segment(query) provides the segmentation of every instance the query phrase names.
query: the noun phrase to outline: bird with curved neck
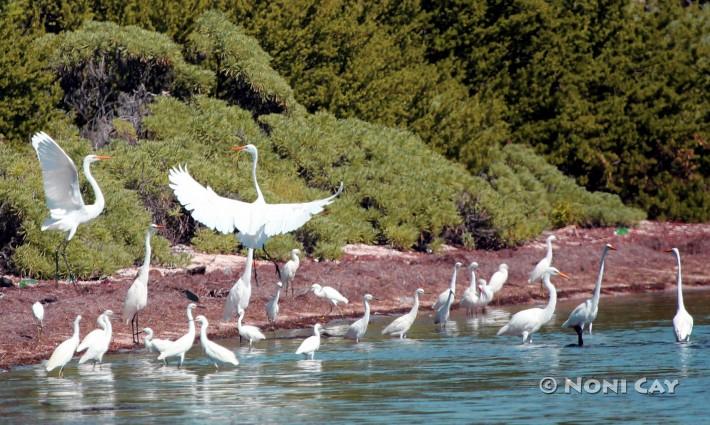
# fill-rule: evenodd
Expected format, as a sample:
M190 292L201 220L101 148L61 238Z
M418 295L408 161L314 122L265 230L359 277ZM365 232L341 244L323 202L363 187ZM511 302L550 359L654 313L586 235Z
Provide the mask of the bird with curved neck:
M243 273L230 290L226 300L223 312L223 321L231 321L238 313L240 309L246 310L249 304L251 294L252 290L251 285L251 279L253 264L254 249L249 247L248 251L245 268Z
M73 333L71 337L63 342L58 346L56 347L45 366L45 371L50 372L57 367L60 367L59 376L63 376L63 369L71 360L80 342L80 332L79 323L82 317L78 314L73 323Z
M168 358L177 357L179 358L178 367L179 369L184 361L185 353L190 350L194 342L196 332L192 311L197 305L191 302L187 307L186 313L188 320L188 332L178 339L170 343L166 349L160 353L157 359L160 360L167 360Z
M207 330L209 324L206 317L202 315L199 315L194 319L201 324L200 335L200 341L204 352L213 363L216 369L219 368L218 364L230 364L234 366L238 366L239 362L234 353L230 350L208 339Z
M494 294L493 290L490 287L485 279L479 278L478 280L479 296L477 306L481 309L483 313L485 313L487 305L492 301Z
M311 291L319 298L324 298L330 302L331 308L328 314L332 313L334 307L338 309L342 317L342 311L340 310L339 303L348 304L348 299L343 296L339 291L332 287L328 286L322 286L319 284L314 283L311 287Z
M369 294L365 294L363 297L364 309L364 316L360 319L351 324L347 331L346 330L345 338L350 339L354 339L358 343L364 336L367 330L369 322L370 316L370 306L369 302L373 299L373 296Z
M435 315L434 324L440 324L441 326L445 326L447 322L450 315L450 309L454 299L454 291L450 289L448 291L448 296L446 302L437 308Z
M300 249L292 249L290 253L290 258L279 272L280 281L282 282L286 291L291 287L291 295L293 296L294 291L294 287L292 285L296 273L300 265L300 260L298 254L300 254Z
M265 340L267 338L265 336L258 327L250 325L243 325L242 322L245 314L244 310L240 309L237 322L237 327L241 341L242 338L249 340L249 347L251 351L253 343L261 340Z
M455 262L454 268L449 287L450 288L440 293L438 297L436 302L432 306L432 310L438 310L442 305L446 304L450 294L452 291L455 297L455 292L457 276L457 272L462 266L462 262ZM453 304L453 299L451 303Z
M268 322L273 325L276 321L278 316L279 310L279 299L283 284L280 281L276 283L277 289L275 294L265 305L266 314Z
M545 272L552 264L553 254L552 241L556 240L556 237L553 235L549 235L546 240L547 250L545 257L539 261L529 275L528 283L531 284L538 280L543 278ZM541 288L542 291L542 285Z
M583 331L585 326L587 326L590 334L592 333L592 325L597 316L601 288L605 266L606 256L610 250L617 250L610 244L606 244L602 251L598 274L592 298L588 299L577 306L570 314L568 318L562 325L563 328L573 328L576 332L578 336L578 345L583 347Z
M302 354L306 357L308 357L313 361L315 353L319 349L321 340L320 334L322 329L321 325L317 323L313 326L314 331L314 335L307 338L301 343L295 353L296 354Z
M460 304L462 308L466 308L466 315L469 316L476 312L476 308L478 304L478 300L479 296L477 291L476 270L479 266L477 262L473 262L469 264L468 269L470 272L470 284L468 288L464 291L462 299Z
M93 369L98 364L102 363L103 355L108 351L112 337L112 328L110 319L113 315L112 310L106 310L98 317L97 321L101 329L96 329L87 334L76 350L77 352L86 351L79 360L78 364L82 364L90 360L93 360Z
M499 265L498 270L493 274L489 280L488 284L492 290L494 294L501 290L504 285L507 281L509 268L507 264L503 263Z
M676 248L673 248L665 252L671 252L675 255L677 262L677 312L673 319L673 326L677 342L689 342L693 327L693 317L686 311L684 304L682 286L682 277L680 251Z
M553 267L548 267L543 275L543 283L549 294L549 298L548 303L545 308L531 308L515 313L507 324L498 331L497 335L502 335L521 336L524 343L532 343L532 334L538 331L542 326L550 321L554 313L556 305L557 299L556 289L549 279L552 275L558 275L566 279L570 277Z
M67 237L58 247L55 253L55 280L58 284L59 272L59 262L60 250L70 280L76 287L76 282L66 256L66 247L75 234L79 225L90 221L99 216L105 207L105 201L101 189L91 173L90 165L94 162L112 158L104 155L87 155L83 161L83 173L93 190L95 199L94 204L86 205L81 194L77 168L74 163L52 138L42 131L32 136L32 145L35 150L41 166L46 204L51 216L42 223L41 230L59 230L67 233Z
M150 224L145 235L145 251L144 262L139 270L138 275L128 290L126 296L124 303L122 317L126 324L130 321L134 345L139 343L139 334L138 313L147 306L148 298L148 282L150 266L151 252L151 238L157 230L165 227L161 225Z
M414 302L410 311L407 313L397 318L382 330L382 335L398 335L400 339L406 338L407 333L415 321L418 313L419 305L419 296L425 292L422 288L418 288L414 294Z

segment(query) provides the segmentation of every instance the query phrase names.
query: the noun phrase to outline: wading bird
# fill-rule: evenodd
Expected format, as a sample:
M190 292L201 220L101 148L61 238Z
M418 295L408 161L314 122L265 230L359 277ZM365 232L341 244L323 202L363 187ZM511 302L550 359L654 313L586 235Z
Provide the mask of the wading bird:
M157 359L167 361L168 358L179 357L178 366L179 369L184 361L185 353L190 350L194 342L196 332L192 311L197 305L191 302L187 307L186 313L188 320L188 332L178 339L170 343L160 354Z
M347 339L354 339L358 343L361 338L363 338L366 333L369 322L370 316L370 306L369 302L374 298L371 294L366 294L363 296L364 310L364 316L360 319L351 324L346 332L344 337Z
M148 282L150 266L151 252L151 246L150 241L152 236L159 228L163 228L164 226L154 224L150 224L145 236L145 256L143 264L140 269L138 275L128 290L125 299L123 309L123 319L127 324L130 320L132 332L133 340L134 345L139 343L139 334L138 313L146 307L148 299Z
M200 341L204 352L212 361L216 369L218 369L218 363L225 364L230 364L234 366L238 366L239 362L234 353L230 350L208 339L207 335L208 321L205 316L199 315L194 319L201 324L200 335Z
M473 262L469 264L468 269L470 272L470 285L464 292L460 303L461 307L466 309L467 316L471 316L475 312L478 305L479 295L477 289L477 284L475 271L479 266L477 262Z
M689 342L693 327L693 318L686 310L684 305L682 287L681 259L679 250L677 248L673 248L665 252L671 252L675 255L677 262L677 312L673 319L674 333L678 342Z
M66 364L70 362L80 342L80 334L79 323L82 317L78 314L73 323L73 335L56 347L46 365L44 370L50 372L57 367L60 367L59 376L63 376L63 369Z
M266 338L259 328L255 326L249 325L242 325L242 321L245 313L244 310L239 310L239 314L237 324L237 326L240 337L248 340L250 349L252 348L253 343L261 340L265 340Z
M279 299L283 284L279 281L280 282L276 282L277 289L275 295L266 303L265 307L267 319L271 324L275 324L278 316L279 310Z
M301 343L295 353L296 354L302 354L307 357L308 357L313 361L315 352L319 350L321 337L320 338L321 328L321 324L314 324L314 335L307 338Z
M546 256L538 262L534 269L530 272L528 282L530 284L535 282L538 280L543 278L544 274L548 268L552 265L553 254L552 247L552 241L556 240L556 237L553 235L549 235L546 240L547 248ZM542 285L541 288L542 291Z
M549 300L547 306L543 308L536 307L520 311L514 314L508 323L497 332L498 336L503 335L522 336L523 343L532 343L532 334L536 332L545 324L550 321L554 313L557 299L556 290L550 280L551 275L558 275L566 279L570 277L553 267L549 267L543 274L543 282L549 293Z
M577 306L570 314L567 320L562 324L562 328L573 328L576 332L578 336L578 345L583 347L583 332L586 325L591 335L592 331L592 325L597 316L601 288L605 266L605 261L609 250L617 250L611 244L607 244L603 247L600 263L599 270L592 298L588 299Z
M300 254L300 250L296 249L292 249L290 255L290 260L286 262L284 266L280 270L280 280L284 285L284 289L287 293L289 287L291 287L291 295L293 296L294 292L294 288L292 284L300 264L298 254Z
M487 283L485 279L480 278L478 281L480 293L478 301L478 307L485 313L487 305L491 302L494 296L494 293L490 287Z
M327 299L331 304L331 308L328 314L332 313L334 307L337 307L342 317L342 313L338 305L339 303L348 304L348 299L346 298L339 292L336 289L329 286L322 286L318 284L313 284L311 287L312 292L318 297Z
M32 305L32 309L33 315L37 321L37 328L38 326L37 335L38 339L40 339L42 335L43 331L44 308L42 304L38 301Z
M101 366L103 355L108 351L112 336L112 326L109 320L114 313L110 310L106 310L98 317L97 322L102 329L96 329L87 334L77 348L76 352L86 351L79 360L78 364L83 364L90 360L94 361L92 369L94 369L97 363Z
M410 311L394 320L382 330L382 335L398 335L400 339L405 338L408 331L415 321L418 313L419 303L419 296L425 292L422 288L418 288L414 294L414 302Z
M154 337L154 331L150 328L144 328L143 331L146 335L144 338L144 345L146 349L150 352L156 352L160 353L166 349L173 341L155 338Z
M69 233L66 238L58 247L55 253L55 281L58 283L60 250L70 279L76 285L66 255L66 250L68 243L74 236L79 225L90 221L99 216L104 209L105 201L100 188L91 173L90 166L93 162L109 159L109 156L95 155L87 155L83 161L83 173L94 191L95 203L87 206L82 199L77 169L74 163L52 138L42 131L32 136L32 144L37 154L42 170L44 189L47 207L51 216L42 223L41 230L54 229Z
M230 290L226 300L223 312L223 321L230 321L236 314L237 316L239 309L246 310L249 304L251 293L251 279L253 263L253 258L254 250L250 248L248 251L245 269L242 275L235 283Z
M503 286L507 281L508 277L508 265L504 263L500 264L498 270L493 274L488 282L489 287L490 287L494 294L501 290Z
M432 310L437 310L446 303L448 299L451 292L455 295L456 282L458 270L462 267L462 263L456 262L454 266L454 269L450 283L450 288L440 293L438 297L436 302L432 306ZM451 300L451 304L453 304L454 300Z
M438 324L445 326L449 318L450 314L450 309L454 299L454 291L450 289L448 291L448 296L446 302L439 307L435 313L435 318L433 323Z

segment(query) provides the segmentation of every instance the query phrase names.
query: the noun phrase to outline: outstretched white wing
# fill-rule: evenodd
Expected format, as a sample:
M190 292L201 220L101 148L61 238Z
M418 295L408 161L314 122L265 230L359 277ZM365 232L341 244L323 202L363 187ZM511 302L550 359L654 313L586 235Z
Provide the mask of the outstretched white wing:
M32 138L32 144L37 154L42 170L46 203L52 217L58 213L61 215L67 212L84 208L84 202L80 190L77 170L75 164L53 139L43 132L38 132Z

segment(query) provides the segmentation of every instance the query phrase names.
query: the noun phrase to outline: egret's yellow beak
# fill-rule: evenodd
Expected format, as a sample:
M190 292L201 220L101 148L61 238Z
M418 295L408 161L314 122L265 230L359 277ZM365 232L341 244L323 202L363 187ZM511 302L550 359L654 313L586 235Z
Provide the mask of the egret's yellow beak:
M244 150L247 147L245 146L235 146L231 147L231 150L239 152L240 151Z
M618 249L613 246L614 245L609 244L609 249L611 250L615 250L615 251Z
M103 155L97 155L97 159L102 160L107 160L112 158L111 156Z
M559 276L560 276L566 279L570 279L570 276L562 272L559 272Z

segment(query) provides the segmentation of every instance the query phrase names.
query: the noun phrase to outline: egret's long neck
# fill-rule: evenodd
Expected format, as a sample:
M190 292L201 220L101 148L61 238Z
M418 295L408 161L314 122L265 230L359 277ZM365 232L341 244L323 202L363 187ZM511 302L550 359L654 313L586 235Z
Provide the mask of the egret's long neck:
M415 292L414 301L414 302L409 314L412 315L416 315L418 311L419 305L419 296L418 292Z
M257 195L257 199L256 202L265 202L264 198L259 186L256 173L257 166L258 160L258 152L254 152L252 159L252 175L253 181Z
M144 332L146 333L146 337L145 335L144 340L149 341L151 341L153 338L153 334L152 330L150 331Z
M369 322L370 312L370 307L369 303L367 299L364 299L365 312L364 313L364 320L366 323Z
M254 249L249 247L248 251L245 269L243 274L241 278L244 283L250 288L251 283L251 279L253 264L253 259Z
M95 202L90 206L96 216L98 216L105 207L105 200L102 192L98 184L94 178L91 173L90 166L90 162L86 158L83 163L83 171L85 176L87 180L90 184L94 192L95 198Z
M239 314L238 317L237 327L241 334L242 325L242 322L243 314Z
M112 327L110 318L108 316L104 316L105 328L105 332L108 336L110 340L112 332Z
M549 274L546 274L543 280L544 284L547 289L549 293L549 298L548 303L544 310L545 310L546 316L550 317L553 315L556 305L557 297L556 290L553 284L551 283Z
M677 295L678 309L684 309L684 303L682 289L682 281L681 262L680 255L674 252L677 260Z
M192 313L192 309L188 308L187 310L188 324L188 334L190 334L194 335L195 333L195 326L193 317Z
M599 301L602 282L605 266L605 259L608 253L608 248L605 247L601 257L598 275L594 291L592 300L592 304L595 308L597 306Z
M547 242L547 251L546 256L545 258L549 261L547 262L551 262L553 256L552 245L552 240L548 239Z
M455 266L454 271L451 280L450 285L450 289L453 291L455 291L455 287L456 283L458 268L456 267Z
M469 289L473 289L473 293L476 297L478 293L477 289L476 280L475 269L471 269L470 284Z
M208 341L207 334L207 328L208 324L206 321L201 323L200 338L201 341L203 345L207 345L206 342Z
M274 303L277 304L279 300L280 296L280 293L282 288L277 286L277 291L274 297Z
M145 238L145 255L143 264L140 269L139 273L139 277L147 283L147 277L149 272L151 255L151 246L150 242L151 238L151 234L150 230L147 230Z
M78 340L80 337L79 332L80 334L79 320L75 320L74 322L73 329L73 333L72 338Z

